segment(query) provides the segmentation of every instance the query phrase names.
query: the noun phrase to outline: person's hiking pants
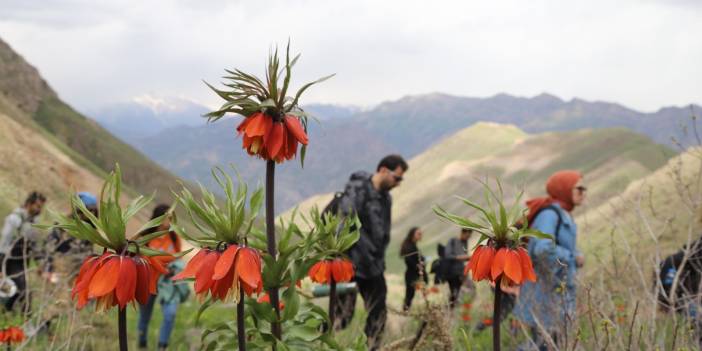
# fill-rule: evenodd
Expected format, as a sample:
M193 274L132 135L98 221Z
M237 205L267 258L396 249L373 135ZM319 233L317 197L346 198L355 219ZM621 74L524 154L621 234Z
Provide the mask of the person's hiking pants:
M4 306L7 311L13 310L15 303L19 302L23 304L22 309L23 312L28 312L30 303L27 288L25 273L25 268L23 260L13 259L9 259L4 261L5 267L5 272L10 279L14 282L17 288L17 292L5 302Z
M367 279L355 278L358 289L364 301L365 308L368 314L364 331L368 339L368 344L371 351L380 349L381 344L383 331L384 331L387 315L386 301L387 293L387 287L384 275Z
M161 303L161 307L163 315L163 320L160 329L158 343L159 347L163 347L167 346L174 326L178 304L176 303ZM146 346L148 337L148 327L153 311L156 299L156 296L152 295L146 305L140 306L140 311L138 325L139 344Z

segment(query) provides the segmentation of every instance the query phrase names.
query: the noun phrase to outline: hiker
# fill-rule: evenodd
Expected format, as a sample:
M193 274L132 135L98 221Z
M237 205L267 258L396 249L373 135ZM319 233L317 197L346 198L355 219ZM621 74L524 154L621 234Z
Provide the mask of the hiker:
M461 229L459 236L450 239L446 247L445 251L446 267L445 278L449 285L450 292L449 301L450 308L453 309L459 296L461 287L465 280L465 276L464 272L465 264L469 259L471 257L467 254L468 242L472 234L472 229L462 228Z
M84 259L92 253L93 247L91 242L87 240L81 240L70 235L62 228L54 227L49 234L47 238L46 245L47 258L45 264L45 271L48 275L49 280L54 283L57 283L59 279L55 272L58 264L59 271L63 272L69 280L77 274ZM77 195L83 204L94 216L98 216L98 207L97 198L92 194L88 192L79 192ZM78 211L70 216L76 215L83 221L93 225L82 211Z
M664 312L675 312L680 314L689 321L697 337L698 343L702 347L702 319L700 306L702 275L702 237L685 246L681 249L663 259L659 268L659 273L654 282L654 287L657 292L659 309Z
M566 324L573 320L576 300L575 276L578 268L584 265L584 256L576 248L577 227L571 214L573 210L584 202L587 188L581 184L583 176L577 171L566 170L557 172L550 176L546 183L547 197L534 199L527 201L528 210L527 221L530 227L551 235L554 239L544 239L530 238L528 248L538 280L534 283L526 281L521 287L514 311L515 316L530 329L532 338L539 350L547 350L552 343L557 346L560 331L572 327Z
M428 277L425 268L425 258L418 249L417 244L422 238L423 233L419 227L412 227L409 231L406 237L401 244L400 252L400 256L404 258L406 267L405 278L405 297L403 307L403 311L409 311L417 288L421 283L428 284Z
M186 301L190 293L187 284L173 281L171 277L183 270L184 264L181 259L176 259L168 265L169 272L158 279L158 295L151 295L146 305L141 305L138 324L138 347L147 348L148 327L156 300L160 303L163 316L163 320L160 328L158 342L158 350L167 350L171 333L175 324L176 313L179 304ZM182 244L180 238L170 228L171 221L170 206L166 204L160 204L154 208L151 220L168 214L158 227L149 229L139 236L144 236L159 231L167 231L169 232L148 242L147 246L152 249L162 251L171 254L175 254L182 251Z
M0 253L2 264L2 271L4 278L10 278L14 283L17 289L16 293L5 301L4 307L8 311L12 310L16 302L23 303L22 311L28 314L30 307L30 299L27 291L26 270L30 259L39 260L41 257L36 250L37 231L32 226L41 212L46 202L46 196L33 190L26 199L22 207L17 208L5 218L0 237Z
M339 210L342 216L353 214L357 215L361 223L360 238L348 252L349 256L354 264L355 272L354 280L363 299L365 307L368 313L364 330L367 337L370 351L379 349L385 325L387 312L386 305L387 287L384 275L385 268L385 253L390 240L391 224L391 210L392 202L390 190L400 185L404 174L408 169L408 164L400 155L388 155L381 160L373 174L362 171L352 174L339 203ZM352 316L356 298L356 294L347 294L340 301L340 305L347 306L352 310L346 313Z

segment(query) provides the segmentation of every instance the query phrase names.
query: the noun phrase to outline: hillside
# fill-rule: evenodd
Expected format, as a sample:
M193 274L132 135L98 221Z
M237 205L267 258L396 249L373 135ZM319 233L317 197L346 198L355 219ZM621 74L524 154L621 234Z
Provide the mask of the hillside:
M116 162L121 165L125 183L137 192L147 194L157 191L159 201L171 201L170 189L179 187L177 178L132 147L115 137L95 122L80 114L61 100L39 73L7 44L0 39L0 112L9 117L19 124L33 131L31 140L36 143L48 141L66 157L70 158L75 164L99 177L110 171ZM34 166L37 175L49 178L45 165L34 160L24 161Z
M351 172L362 169L372 169L380 158L389 153L399 153L408 158L416 156L450 135L481 121L487 121L514 125L531 134L556 131L569 131L587 128L626 128L649 137L659 144L672 145L671 137L675 137L685 145L695 144L691 137L685 135L682 126L690 121L691 111L689 107L668 107L652 113L642 113L614 103L575 99L565 101L553 95L543 94L529 98L500 94L485 98L460 97L439 93L406 97L395 101L386 102L367 110L320 108L309 108L311 112L319 117L321 123L311 122L310 137L311 142L305 171L296 164L286 165L278 180L279 188L285 190L277 195L278 210L283 210L316 193L337 191ZM187 179L208 182L208 168L215 164L234 164L241 170L245 180L256 183L263 177L263 166L239 152L232 152L240 147L240 140L236 139L235 126L240 119L233 117L213 125L202 124L195 127L176 127L165 130L152 137L136 140L134 145L165 168ZM700 112L700 106L692 106L696 112Z
M389 269L397 271L400 267L397 252L400 241L411 226L421 226L426 234L421 246L426 254L435 255L436 242L445 242L456 233L456 228L437 218L430 209L436 203L452 211L463 212L467 209L452 195L460 195L478 200L482 199L482 190L479 179L499 177L505 185L509 202L520 189L524 189L527 197L542 195L545 180L553 171L566 168L577 169L585 174L585 182L589 188L589 207L597 206L617 194L630 183L647 175L664 165L675 153L668 148L654 143L648 138L624 129L590 129L571 132L559 132L530 135L513 126L490 123L479 123L450 136L410 161L410 169L402 185L393 191L393 226L392 239L388 253ZM318 195L301 203L300 210L305 211L314 205L323 206L329 199L329 195Z
M584 233L578 245L591 254L594 262L609 262L615 252L622 265L640 268L643 276L648 278L659 260L679 249L689 241L698 239L702 230L702 151L699 147L690 149L686 152L671 159L667 164L651 174L630 184L622 190L621 194L579 215L577 219ZM588 269L588 274L598 274L594 269ZM651 284L647 279L644 284Z

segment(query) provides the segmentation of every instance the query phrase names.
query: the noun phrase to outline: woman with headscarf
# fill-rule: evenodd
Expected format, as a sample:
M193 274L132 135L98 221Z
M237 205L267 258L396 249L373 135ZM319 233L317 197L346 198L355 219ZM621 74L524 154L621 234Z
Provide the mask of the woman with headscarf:
M576 294L575 278L576 272L584 263L584 256L576 249L577 227L571 214L574 209L583 203L587 188L581 184L583 175L576 171L567 170L554 173L547 181L546 188L548 196L527 201L528 211L527 219L530 227L552 236L554 239L531 239L528 244L528 251L532 259L534 268L538 278L535 283L527 282L522 285L514 314L530 329L533 340L539 350L547 350L551 342L557 344L560 331L572 327L567 324L573 323Z

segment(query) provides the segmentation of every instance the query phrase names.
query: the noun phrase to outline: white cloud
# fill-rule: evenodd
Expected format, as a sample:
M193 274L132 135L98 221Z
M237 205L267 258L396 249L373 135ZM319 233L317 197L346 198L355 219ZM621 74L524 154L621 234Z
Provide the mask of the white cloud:
M501 92L530 96L546 91L565 97L615 101L643 110L654 110L663 105L702 102L702 49L698 25L702 19L702 8L691 1L664 2L627 0L614 2L512 1L475 2L461 1L286 1L174 1L168 0L95 2L84 0L52 0L40 3L17 0L0 0L0 35L35 65L64 98L82 110L148 93L164 96L186 96L213 106L220 103L199 80L217 81L224 68L235 67L261 74L268 49L291 38L294 51L303 53L294 80L298 85L329 73L338 73L336 78L310 90L307 101L368 105L410 94L438 91L459 95L486 96Z

